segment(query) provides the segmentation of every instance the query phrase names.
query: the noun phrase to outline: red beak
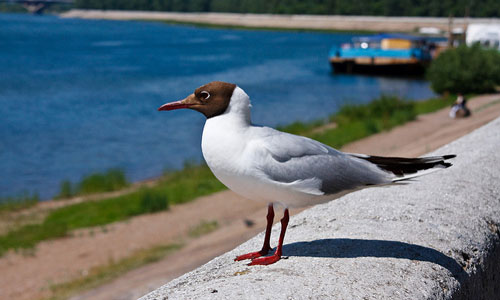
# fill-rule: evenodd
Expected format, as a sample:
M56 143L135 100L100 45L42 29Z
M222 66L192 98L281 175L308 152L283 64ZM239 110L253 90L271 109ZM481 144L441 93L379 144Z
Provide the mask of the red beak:
M167 103L158 108L158 111L166 111L178 109L187 108L192 105L190 104L185 103L185 100L181 100L179 101L178 101Z

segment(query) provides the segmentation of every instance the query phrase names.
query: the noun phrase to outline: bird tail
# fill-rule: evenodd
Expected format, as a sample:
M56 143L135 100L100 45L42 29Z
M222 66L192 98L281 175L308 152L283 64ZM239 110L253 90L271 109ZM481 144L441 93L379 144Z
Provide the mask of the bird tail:
M393 182L406 180L435 171L440 168L447 168L453 165L451 163L446 161L457 156L455 155L433 156L428 157L416 158L386 157L361 155L359 154L349 154L355 157L365 160L376 165L380 168L393 174L397 177L393 178Z

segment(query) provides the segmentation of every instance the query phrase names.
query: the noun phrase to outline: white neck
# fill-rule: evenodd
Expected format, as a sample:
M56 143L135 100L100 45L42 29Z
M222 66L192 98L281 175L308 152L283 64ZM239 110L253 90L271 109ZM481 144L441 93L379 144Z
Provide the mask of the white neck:
M251 123L251 112L250 114L251 105L249 97L241 88L237 86L234 90L226 110L223 114L212 118L206 121L210 121L212 119L221 119L230 120L231 123L236 123L243 126L249 126Z
M226 110L223 114L213 117L207 119L204 127L202 139L202 150L206 161L212 170L225 164L226 160L236 155L237 157L244 150L247 140L244 134L251 126L250 111L250 101L248 96L241 88L236 87L233 93L228 106Z

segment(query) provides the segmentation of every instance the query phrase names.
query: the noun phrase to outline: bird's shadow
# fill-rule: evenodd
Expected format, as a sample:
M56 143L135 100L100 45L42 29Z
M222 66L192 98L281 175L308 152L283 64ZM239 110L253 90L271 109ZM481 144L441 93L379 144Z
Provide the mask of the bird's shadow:
M287 256L318 257L341 258L372 257L376 257L380 258L384 257L422 261L430 262L441 266L449 270L458 281L462 282L468 275L461 266L452 258L434 249L422 246L397 241L377 240L339 238L337 239L323 239L306 242L299 242L283 245L283 254Z

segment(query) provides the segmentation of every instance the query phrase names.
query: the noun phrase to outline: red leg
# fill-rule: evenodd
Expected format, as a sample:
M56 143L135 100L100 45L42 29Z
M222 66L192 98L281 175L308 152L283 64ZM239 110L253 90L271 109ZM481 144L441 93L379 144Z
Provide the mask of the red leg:
M261 257L253 259L249 265L267 265L272 264L276 262L281 259L282 253L282 248L285 234L286 230L289 220L289 212L287 207L284 212L284 216L281 220L281 230L278 247L273 255L265 257Z
M271 202L268 207L267 220L267 224L264 242L262 249L260 251L248 253L243 255L241 255L235 258L235 261L238 261L248 259L253 259L258 257L263 256L268 254L269 250L271 250L270 244L270 240L271 230L273 224L274 216L273 204Z

